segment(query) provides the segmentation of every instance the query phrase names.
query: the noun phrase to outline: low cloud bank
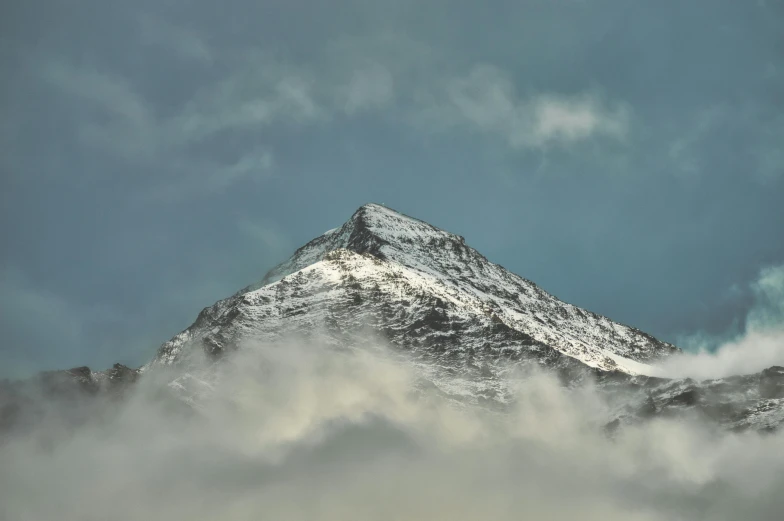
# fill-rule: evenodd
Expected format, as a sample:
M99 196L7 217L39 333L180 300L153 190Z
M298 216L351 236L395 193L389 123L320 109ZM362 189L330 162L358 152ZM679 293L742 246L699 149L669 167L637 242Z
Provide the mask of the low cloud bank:
M733 375L753 373L775 365L784 366L784 265L764 268L756 280L750 284L749 289L754 297L754 305L747 315L743 334L729 341L722 342L714 349L710 349L716 343L710 338L701 337L692 346L692 351L679 356L670 358L661 364L662 375L675 378L689 377L697 379L720 378Z
M248 345L219 365L207 369L192 361L188 374L169 386L170 375L148 373L131 397L107 409L88 424L74 430L53 422L29 436L9 439L0 447L0 518L18 521L67 520L292 520L401 520L550 519L670 521L675 520L776 520L784 508L784 435L720 434L697 423L658 420L622 429L611 440L603 432L604 403L590 388L566 390L546 374L518 380L515 409L507 415L456 404L437 391L418 385L414 367L384 355L382 350L339 353L314 344Z
M694 353L685 353L664 362L661 366L663 375L674 378L690 377L700 380L719 378L735 375L755 373L772 366L784 366L784 328L765 331L749 331L736 340L722 344L716 351L712 352L702 348Z

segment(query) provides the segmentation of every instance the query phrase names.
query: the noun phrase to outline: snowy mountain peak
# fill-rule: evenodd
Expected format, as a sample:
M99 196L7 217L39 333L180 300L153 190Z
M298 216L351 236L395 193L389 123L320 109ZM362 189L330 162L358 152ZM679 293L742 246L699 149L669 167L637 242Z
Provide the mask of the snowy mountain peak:
M425 243L439 239L444 239L464 243L464 239L460 236L449 233L421 220L403 214L385 206L373 203L369 203L359 208L354 214L349 221L354 223L354 231L359 236L365 231L386 242L397 245L410 244L415 241L421 243Z
M269 271L263 280L204 310L192 327L163 345L156 360L165 364L177 362L186 344L197 340L210 354L234 347L244 337L278 338L286 332L306 333L331 329L342 338L334 343L344 343L346 332L374 330L394 345L430 357L473 358L479 350L489 356L521 357L542 364L570 365L566 358L584 367L635 374L656 374L649 363L679 350L640 331L563 302L532 283L491 262L464 242L463 238L378 204L367 204L359 208L343 225L327 232L295 251L292 257Z
M332 229L298 249L290 259L270 270L260 282L249 286L241 292L251 291L277 281L322 259L326 253L339 249L344 249L360 253L368 253L382 260L389 259L406 265L419 264L423 267L428 264L428 253L434 246L457 245L452 247L464 247L465 242L463 237L441 230L425 222L405 215L382 205L369 203L360 207L342 226Z

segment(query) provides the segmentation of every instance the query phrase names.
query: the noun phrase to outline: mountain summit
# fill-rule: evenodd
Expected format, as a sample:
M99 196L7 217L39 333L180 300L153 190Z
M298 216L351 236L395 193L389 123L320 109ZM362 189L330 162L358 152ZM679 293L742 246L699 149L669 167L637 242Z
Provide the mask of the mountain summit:
M371 331L397 346L423 357L471 363L478 357L535 361L543 365L581 365L604 371L619 371L630 375L655 373L649 363L679 350L674 346L628 326L561 301L530 282L493 263L465 243L464 238L377 204L368 204L359 208L344 225L329 231L296 250L292 257L269 271L261 281L202 311L195 324L162 346L153 364L174 364L187 350L199 345L214 356L246 339L272 340L285 333L306 334L317 330L330 337L340 336L343 342L354 333Z

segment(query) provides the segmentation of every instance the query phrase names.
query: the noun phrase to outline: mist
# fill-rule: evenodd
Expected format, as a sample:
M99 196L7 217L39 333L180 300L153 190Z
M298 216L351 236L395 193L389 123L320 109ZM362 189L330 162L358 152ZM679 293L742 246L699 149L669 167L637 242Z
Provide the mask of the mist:
M47 419L31 434L6 438L0 449L0 519L19 520L212 520L279 519L283 520L408 519L690 520L776 520L784 507L784 434L724 433L697 421L656 420L622 428L611 437L601 428L607 412L603 399L589 386L568 390L547 374L508 373L516 397L505 414L463 404L423 382L415 367L378 344L354 351L333 351L314 340L247 345L216 364L191 359L175 373L150 368L125 399L105 407L89 422L78 427L64 425L59 414Z
M758 276L749 286L748 290L753 297L753 304L746 316L742 333L729 338L703 334L693 335L683 354L665 359L660 367L662 375L673 378L691 377L700 380L725 377L740 374L750 374L775 365L784 366L784 265L766 267L761 270Z

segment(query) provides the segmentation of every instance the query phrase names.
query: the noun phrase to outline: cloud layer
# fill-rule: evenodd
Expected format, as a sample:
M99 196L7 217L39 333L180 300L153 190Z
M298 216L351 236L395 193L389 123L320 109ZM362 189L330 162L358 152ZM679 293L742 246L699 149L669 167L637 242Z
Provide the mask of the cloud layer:
M743 333L728 341L722 341L716 346L717 339L698 335L689 347L692 351L666 360L662 365L663 374L674 378L689 377L700 379L718 378L740 374L750 374L775 365L784 367L784 266L773 266L762 269L757 279L749 285L754 297L754 304L747 316Z
M503 519L668 520L770 520L784 505L779 491L784 484L784 439L783 435L717 434L698 424L659 421L625 429L609 440L600 428L604 405L589 389L567 391L545 375L518 381L518 406L507 417L457 405L436 394L411 392L417 376L404 365L376 355L328 352L320 346L291 344L248 347L220 369L217 376L192 366L192 373L179 379L181 393L209 388L196 403L196 414L185 413L163 398L151 380L123 405L116 405L79 430L61 429L54 423L24 439L13 439L0 446L0 514L14 520L67 519L93 520L182 519L254 519L260 516L281 519Z

